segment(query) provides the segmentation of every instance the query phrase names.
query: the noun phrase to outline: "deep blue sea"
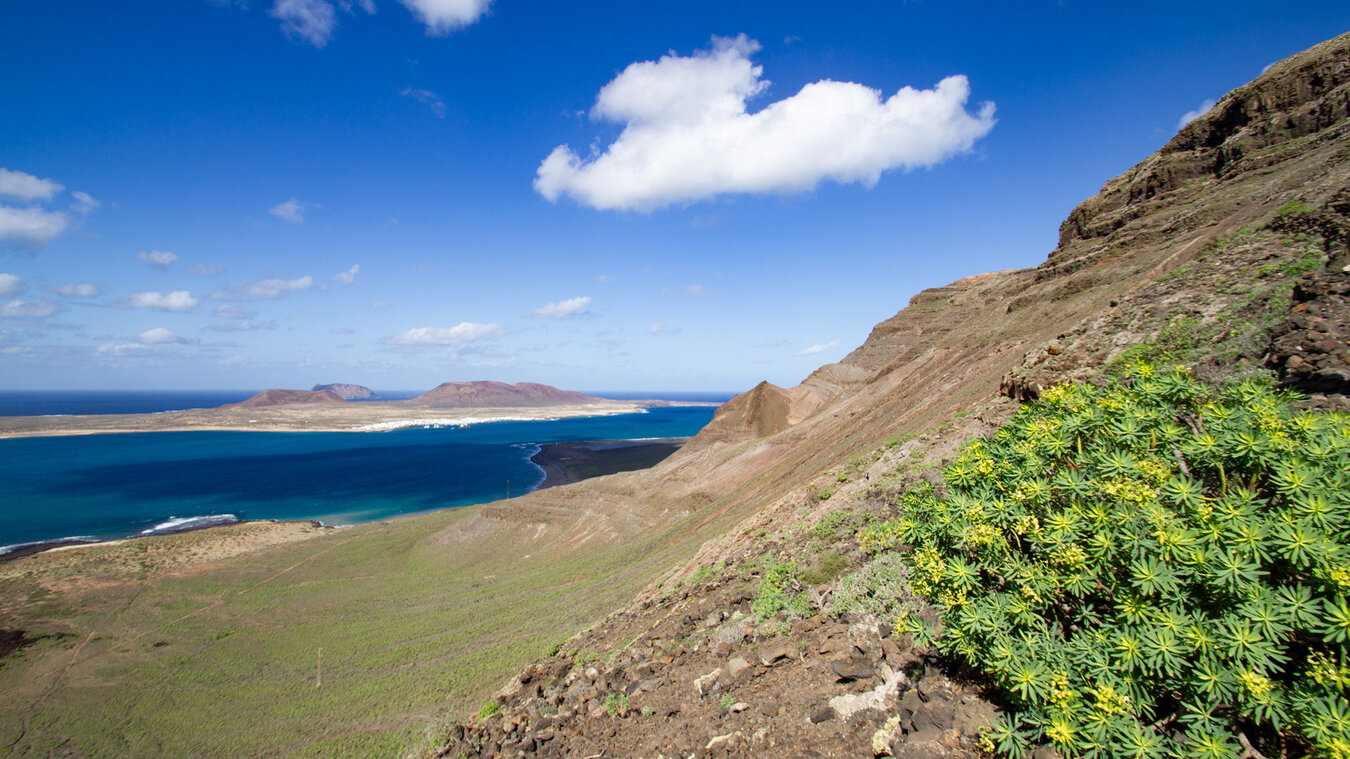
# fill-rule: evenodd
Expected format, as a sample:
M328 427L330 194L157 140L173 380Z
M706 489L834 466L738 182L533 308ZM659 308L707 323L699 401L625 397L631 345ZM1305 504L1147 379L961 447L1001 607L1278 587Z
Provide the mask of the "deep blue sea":
M255 519L317 519L329 524L353 524L400 515L485 502L531 491L543 480L542 471L528 459L541 443L693 436L712 418L713 407L653 408L644 413L538 422L497 422L463 428L407 429L388 432L167 432L0 440L0 547L71 538L102 540L174 530L185 525ZM13 415L12 395L0 393L0 415ZM53 413L84 413L67 406Z

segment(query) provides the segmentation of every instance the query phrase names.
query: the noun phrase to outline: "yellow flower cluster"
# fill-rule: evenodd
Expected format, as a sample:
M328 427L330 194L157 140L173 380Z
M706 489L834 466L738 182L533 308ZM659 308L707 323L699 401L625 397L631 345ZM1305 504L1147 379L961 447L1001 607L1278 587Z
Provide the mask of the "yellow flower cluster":
M1335 687L1343 691L1350 688L1350 667L1333 659L1329 656L1321 652L1314 652L1309 655L1307 674L1320 685Z
M1110 684L1100 684L1095 687L1090 687L1086 689L1093 699L1094 708L1103 715L1117 715L1129 713L1131 701L1128 695L1118 693Z
M1244 670L1238 673L1239 684L1257 701L1264 702L1269 700L1273 685L1270 680L1263 675L1250 670Z
M1102 483L1101 490L1123 501L1141 505L1156 500L1158 493L1157 489L1140 482L1125 480L1115 480Z

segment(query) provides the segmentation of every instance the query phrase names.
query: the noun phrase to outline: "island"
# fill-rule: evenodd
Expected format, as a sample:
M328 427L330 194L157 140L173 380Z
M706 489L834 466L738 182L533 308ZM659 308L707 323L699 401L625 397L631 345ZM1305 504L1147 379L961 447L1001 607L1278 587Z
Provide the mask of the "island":
M412 427L458 427L497 421L534 421L636 413L652 407L718 405L654 400L611 400L533 383L512 384L480 381L444 383L412 400L351 402L332 390L267 389L242 402L212 408L139 414L0 417L0 438L171 431L346 431L377 432Z

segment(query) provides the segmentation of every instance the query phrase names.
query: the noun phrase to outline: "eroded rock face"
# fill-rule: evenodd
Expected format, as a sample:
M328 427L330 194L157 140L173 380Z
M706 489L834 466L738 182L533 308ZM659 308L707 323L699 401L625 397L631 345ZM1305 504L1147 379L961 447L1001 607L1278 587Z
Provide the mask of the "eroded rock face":
M1308 272L1296 285L1293 296L1294 304L1283 332L1273 343L1269 365L1281 373L1284 383L1312 396L1315 406L1350 408L1350 272L1343 270Z
M1350 35L1342 35L1275 64L1263 76L1227 94L1205 115L1186 126L1155 155L1107 183L1099 194L1078 205L1060 227L1060 244L1040 268L1044 277L1075 271L1112 252L1106 245L1085 257L1073 243L1103 238L1116 232L1133 220L1155 211L1177 193L1202 192L1227 179L1295 157L1328 131L1343 131L1350 112Z

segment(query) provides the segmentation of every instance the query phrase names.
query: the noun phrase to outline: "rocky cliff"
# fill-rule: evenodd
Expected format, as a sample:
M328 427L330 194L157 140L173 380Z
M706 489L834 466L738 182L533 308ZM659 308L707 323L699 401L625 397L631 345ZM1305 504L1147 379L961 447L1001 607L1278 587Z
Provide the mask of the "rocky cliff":
M365 400L377 398L376 394L369 388L364 386L344 383L334 383L330 384L316 384L311 390L312 392L331 391L345 400Z
M1350 186L1350 35L1344 35L1277 64L1255 81L1232 92L1153 155L1074 209L1062 226L1059 244L1040 267L981 274L920 293L839 363L823 367L794 389L762 384L727 403L703 432L676 455L649 471L603 478L487 506L437 537L469 546L486 535L509 536L531 550L577 551L638 538L656 546L691 537L704 541L694 557L667 570L643 596L512 679L494 698L499 711L458 729L445 754L476 756L688 756L815 755L976 756L973 734L990 715L981 700L865 615L832 615L829 599L840 590L838 574L863 560L849 528L866 514L894 514L894 494L926 478L967 436L986 433L1044 387L1068 379L1101 380L1132 358L1181 359L1211 377L1270 370L1334 406L1345 395L1347 373L1346 188ZM820 570L802 618L755 619L751 602L774 560Z

